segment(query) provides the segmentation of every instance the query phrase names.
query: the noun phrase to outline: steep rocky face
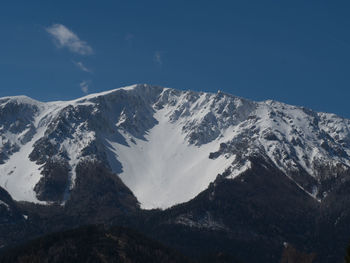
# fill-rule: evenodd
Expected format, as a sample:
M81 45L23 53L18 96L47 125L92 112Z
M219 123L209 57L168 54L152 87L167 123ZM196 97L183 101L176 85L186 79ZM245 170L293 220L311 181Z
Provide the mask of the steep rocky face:
M33 123L35 117L40 110L40 103L37 102L27 97L19 97L15 98L8 97L4 98L0 98L0 135L1 133L0 142L0 164L3 164L11 155L19 150L21 145L26 143L31 140L35 132L35 128Z

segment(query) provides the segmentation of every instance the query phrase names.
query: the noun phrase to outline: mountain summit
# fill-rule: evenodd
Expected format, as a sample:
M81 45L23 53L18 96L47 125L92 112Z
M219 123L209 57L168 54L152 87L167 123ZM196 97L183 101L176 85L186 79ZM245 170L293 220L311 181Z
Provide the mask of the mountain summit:
M206 258L229 258L228 262L279 262L286 243L307 255L317 255L315 263L341 262L350 234L348 223L350 219L350 121L332 114L316 112L306 108L293 106L274 101L255 102L221 92L213 93L186 91L147 85L135 85L92 95L71 101L39 102L25 96L0 98L0 236L0 250L46 233L54 232L90 224L130 227L201 262Z
M297 107L274 101L255 102L221 92L213 93L186 91L147 85L135 85L92 95L71 101L39 102L24 96L0 98L0 186L7 190L14 200L46 204L57 203L64 204L70 197L75 188L79 166L93 162L99 163L120 179L134 194L143 208L167 208L179 203L187 202L208 188L209 184L220 178L235 180L251 168L253 159L258 158L280 171L301 190L320 202L329 194L337 183L348 173L350 165L350 121L332 114L316 112L302 107Z

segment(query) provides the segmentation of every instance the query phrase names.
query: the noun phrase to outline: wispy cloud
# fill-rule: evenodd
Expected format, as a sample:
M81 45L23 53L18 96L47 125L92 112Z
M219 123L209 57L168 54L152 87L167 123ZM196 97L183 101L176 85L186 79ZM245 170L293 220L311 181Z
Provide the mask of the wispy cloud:
M78 61L72 61L74 64L75 65L81 70L85 72L92 73L92 70L86 67L83 63L84 62Z
M55 24L45 29L53 38L57 47L62 48L68 48L71 52L76 53L82 55L89 55L93 53L93 49L84 41L83 41L73 32L65 26L61 24Z
M163 64L162 53L164 52L159 51L155 51L154 56L153 58L156 63L161 66Z
M89 87L91 83L91 81L85 80L83 81L79 84L79 85L83 93L84 92L86 95L89 91Z

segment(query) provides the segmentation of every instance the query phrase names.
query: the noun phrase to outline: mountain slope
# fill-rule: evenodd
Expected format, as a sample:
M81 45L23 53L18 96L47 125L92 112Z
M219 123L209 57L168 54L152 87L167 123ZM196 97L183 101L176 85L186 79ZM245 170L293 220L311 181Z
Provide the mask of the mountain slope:
M193 257L198 257L207 254L227 254L233 256L243 262L279 262L285 243L295 244L302 251L316 251L319 237L315 224L315 218L319 211L320 203L301 189L280 171L261 159L250 159L251 168L243 173L239 180L235 180L222 178L211 184L208 189L189 202L175 206L164 211L158 211L151 215L146 222L138 227L148 235ZM329 245L329 241L322 243Z
M0 99L0 128L2 136L0 174L0 185L10 192L14 199L40 203L65 202L74 188L76 177L76 168L81 161L98 160L120 177L136 196L144 208L169 207L175 204L188 201L206 188L218 175L226 171L227 178L234 178L250 167L247 157L258 155L271 162L302 189L311 195L320 200L332 190L332 180L343 175L349 170L350 158L350 121L331 114L319 113L303 108L288 105L272 101L254 102L219 92L215 94L187 91L182 91L145 85L135 85L103 93L90 95L74 101L41 103L25 97L9 97Z
M146 85L136 85L92 95L72 101L42 103L23 96L0 98L0 185L4 189L4 195L0 194L0 221L1 246L15 244L43 234L87 224L123 225L134 228L194 258L215 257L237 258L243 262L279 262L285 243L291 244L303 253L317 253L316 262L340 262L349 237L350 203L349 193L350 177L350 121L333 115L272 101L254 102L220 92L216 94L178 90Z
M116 173L137 198L143 208L166 208L178 203L186 202L205 189L220 174L225 174L229 178L233 179L250 167L249 157L259 156L270 162L307 193L321 201L332 189L335 178L341 177L349 171L350 159L350 121L331 114L319 113L303 108L272 101L254 102L219 92L215 94L187 91L182 91L145 85L135 85L129 87L87 96L74 101L41 103L25 97L9 97L0 99L0 127L2 138L0 173L0 183L16 200L43 203L57 202L62 203L68 200L76 182L76 167L83 161L97 160Z

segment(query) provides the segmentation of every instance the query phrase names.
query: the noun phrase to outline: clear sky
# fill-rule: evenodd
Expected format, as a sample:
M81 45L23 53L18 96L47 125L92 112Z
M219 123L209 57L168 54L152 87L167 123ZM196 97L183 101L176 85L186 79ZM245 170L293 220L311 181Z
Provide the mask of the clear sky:
M292 104L305 106L320 111L333 112L350 119L350 1L297 0L289 1L249 0L235 1L147 0L100 1L76 0L9 1L3 0L0 6L0 96L25 95L44 101L73 99L88 93L98 92L136 83L145 83L181 89L215 92L219 89L225 92L255 100L273 99Z

